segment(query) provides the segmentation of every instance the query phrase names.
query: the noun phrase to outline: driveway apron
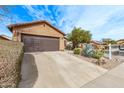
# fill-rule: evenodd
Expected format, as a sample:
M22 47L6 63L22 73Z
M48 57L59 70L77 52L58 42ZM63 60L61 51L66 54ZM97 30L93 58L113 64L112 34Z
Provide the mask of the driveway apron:
M38 75L37 77L36 75L37 79L32 87L40 88L61 88L68 87L66 88L72 87L70 88L80 87L85 84L104 74L107 70L100 67L91 63L85 61L81 59L69 54L65 52L59 51L55 52L42 52L28 53L34 56L34 62L36 65ZM28 78L28 76L25 76L22 72L22 79L26 77ZM20 87L23 87L25 83L21 83ZM36 69L35 72L31 72L33 73L31 74L36 73ZM24 69L24 66L23 68L21 69ZM27 72L29 71L27 70L26 70ZM23 72L25 72L24 70ZM25 62L25 59L24 60ZM25 67L26 68L26 65Z

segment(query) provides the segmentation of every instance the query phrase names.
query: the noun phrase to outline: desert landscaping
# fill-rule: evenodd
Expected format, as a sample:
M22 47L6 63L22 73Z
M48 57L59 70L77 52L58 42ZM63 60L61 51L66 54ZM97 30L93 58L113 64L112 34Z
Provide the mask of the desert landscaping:
M89 36L85 37L84 37L87 32L88 31L82 30L79 28L74 28L73 33L78 34L76 38L74 34L72 36L68 35L65 39L66 39L66 43L65 50L56 52L52 51L45 51L39 52L41 51L34 51L38 49L37 48L33 49L33 52L26 52L25 44L21 42L5 39L6 40L0 39L0 61L1 59L0 66L0 87L21 87L19 88L26 87L82 87L88 83L96 78L100 77L107 72L112 70L117 67L124 62L123 55L123 49L119 51L119 47L116 40L113 45L113 41L109 40L105 42L99 44L94 41L91 42L91 35L89 31ZM114 51L109 51L108 52L109 48L108 44L112 43L111 47L112 45ZM109 57L109 53L112 52L111 59ZM81 36L84 36L82 38L78 39L77 38ZM84 31L82 35L80 34L82 33L78 31ZM54 79L58 80L54 83ZM76 42L72 44L73 40ZM73 76L74 73L77 77ZM120 55L120 52L122 52L122 55ZM87 71L87 69L89 71L89 75ZM86 79L87 78L85 81L84 77L84 75ZM70 72L70 76L68 76L69 74ZM42 72L47 71L44 73ZM47 69L50 68L50 70ZM71 79L74 78L75 77L75 79ZM116 48L115 46L116 43ZM90 73L95 73L93 74Z
M123 19L122 13L124 8L117 6L81 6L47 6L40 5L36 6L24 6L22 5L18 6L12 5L14 6L0 6L0 68L0 88L88 88L92 87L103 88L107 87L108 88L118 87L119 88L124 87L124 46ZM82 13L82 8L84 10Z
M11 41L1 40L0 38L0 87L2 88L13 87L11 88L18 87L19 82L21 79L21 75L20 73L21 69L21 65L23 57L23 44L21 43Z

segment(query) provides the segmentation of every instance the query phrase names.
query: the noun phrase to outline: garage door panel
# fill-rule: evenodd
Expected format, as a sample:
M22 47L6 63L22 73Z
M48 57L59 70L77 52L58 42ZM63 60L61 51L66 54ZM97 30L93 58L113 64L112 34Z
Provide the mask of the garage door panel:
M22 35L22 41L24 44L24 48L26 52L30 52L45 51L58 51L59 49L59 39L57 38L46 37L34 36L26 35Z

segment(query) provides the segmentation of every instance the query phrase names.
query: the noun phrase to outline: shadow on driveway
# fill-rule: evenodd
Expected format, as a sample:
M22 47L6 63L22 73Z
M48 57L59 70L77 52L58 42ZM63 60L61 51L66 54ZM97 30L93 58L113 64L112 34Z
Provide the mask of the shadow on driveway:
M22 77L21 81L19 85L19 88L29 88L33 87L33 84L34 86L36 79L37 81L38 73L37 67L35 63L35 59L33 55L31 54L26 53L25 55L24 53L24 58L23 59L21 71Z

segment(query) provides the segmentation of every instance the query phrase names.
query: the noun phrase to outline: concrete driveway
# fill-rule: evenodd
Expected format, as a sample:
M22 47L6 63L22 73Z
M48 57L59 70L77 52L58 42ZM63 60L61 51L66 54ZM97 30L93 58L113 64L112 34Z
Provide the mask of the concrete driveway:
M113 69L109 71L105 74L90 82L83 86L81 87L83 87L87 88L85 87L90 88L124 88L124 63L121 64Z
M95 65L91 63L87 62L72 55L68 54L67 53L58 51L59 52L48 52L26 53L23 61L22 68L22 80L20 83L19 87L24 87L49 88L56 88L63 87L61 88L68 87L66 88L73 87L81 87L87 83L95 79L105 73L108 70L106 70ZM33 63L31 62L34 61ZM31 58L32 57L34 58Z

